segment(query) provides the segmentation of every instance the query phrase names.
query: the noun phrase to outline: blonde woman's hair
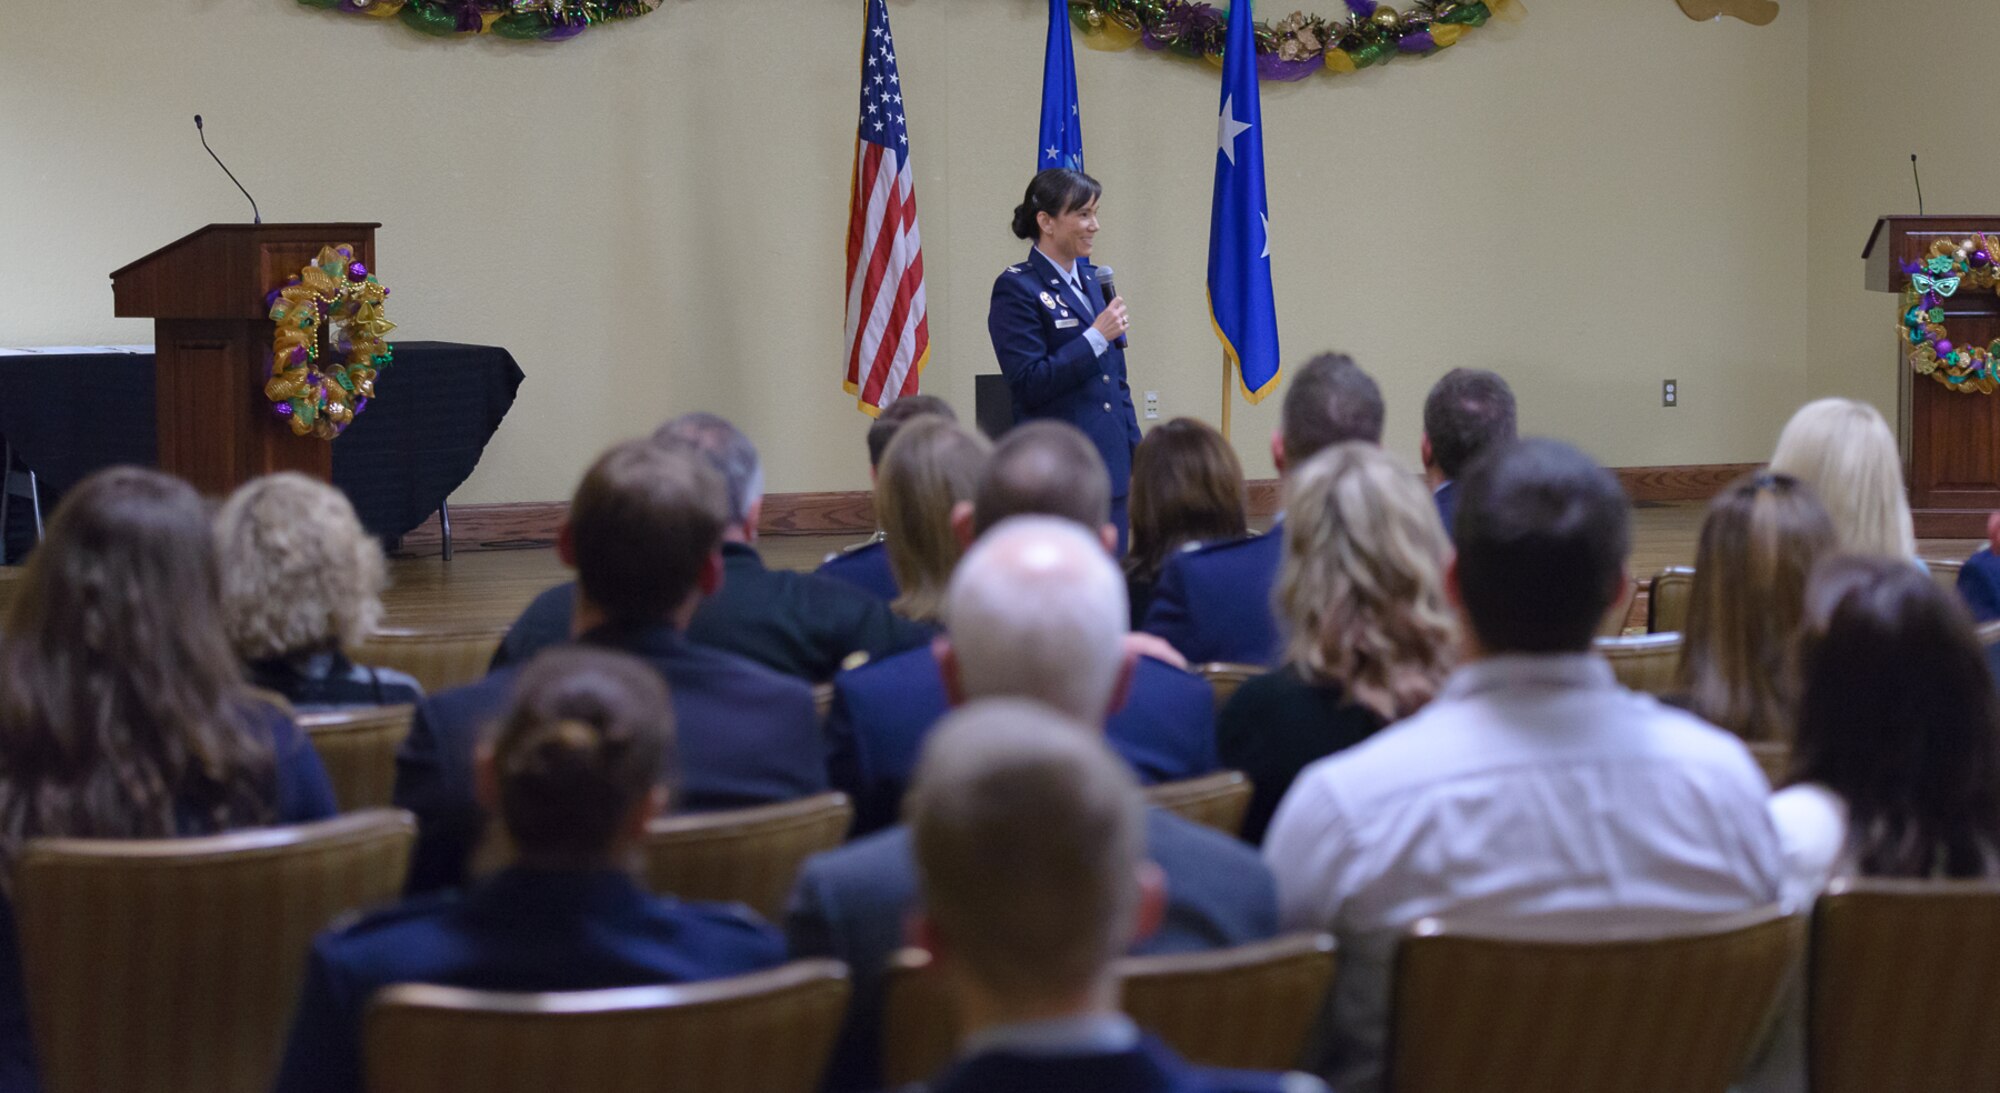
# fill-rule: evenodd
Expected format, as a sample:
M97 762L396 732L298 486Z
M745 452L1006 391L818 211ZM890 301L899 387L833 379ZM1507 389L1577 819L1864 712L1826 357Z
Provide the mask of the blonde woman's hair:
M1431 699L1455 661L1457 625L1444 596L1443 570L1449 547L1435 505L1412 470L1374 444L1349 441L1319 453L1286 479L1285 560L1273 594L1274 611L1288 628L1285 658L1310 682L1343 684L1352 700L1391 720L1409 715Z
M365 532L349 500L335 488L295 472L281 472L244 483L221 507L214 524L219 556L224 627L239 656L250 662L354 646L374 627L381 614L380 595L386 583L384 558L377 542Z
M875 498L891 569L898 583L899 595L892 606L900 614L917 621L936 622L942 613L946 589L962 552L950 522L956 503L971 501L992 450L988 441L941 416L926 416L907 422L891 440L878 469Z
M1898 443L1883 417L1869 404L1847 399L1829 398L1808 403L1795 413L1781 433L1769 467L1772 472L1789 475L1811 487L1833 520L1842 553L1911 559L1916 553L1913 523L1905 492Z

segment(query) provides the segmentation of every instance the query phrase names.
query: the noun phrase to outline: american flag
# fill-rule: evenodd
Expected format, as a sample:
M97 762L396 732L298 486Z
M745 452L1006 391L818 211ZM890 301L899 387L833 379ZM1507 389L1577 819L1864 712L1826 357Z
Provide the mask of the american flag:
M903 98L886 0L866 0L868 13L862 53L860 112L853 172L847 250L844 387L872 417L901 396L916 394L929 349L922 256Z

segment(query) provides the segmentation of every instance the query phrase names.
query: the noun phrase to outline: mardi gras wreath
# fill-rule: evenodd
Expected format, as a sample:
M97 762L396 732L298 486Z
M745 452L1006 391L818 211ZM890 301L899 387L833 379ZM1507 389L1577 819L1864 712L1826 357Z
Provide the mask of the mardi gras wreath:
M2000 268L1995 265L1995 245L1983 233L1957 242L1942 240L1934 242L1926 259L1902 265L1909 278L1903 297L1903 333L1909 346L1907 360L1918 375L1927 375L1953 391L1992 394L2000 377L2000 339L1984 347L1953 344L1946 329L1943 301L1963 289L2000 292Z
M413 29L439 37L489 34L497 37L524 40L559 41L574 37L594 25L639 17L657 8L662 0L299 0L303 5L384 19L394 17Z
M287 420L293 434L331 439L343 432L374 396L374 379L392 361L392 351L384 339L395 326L382 315L388 289L355 257L351 245L323 247L313 263L267 295L268 316L276 324L269 378L264 391L276 414Z

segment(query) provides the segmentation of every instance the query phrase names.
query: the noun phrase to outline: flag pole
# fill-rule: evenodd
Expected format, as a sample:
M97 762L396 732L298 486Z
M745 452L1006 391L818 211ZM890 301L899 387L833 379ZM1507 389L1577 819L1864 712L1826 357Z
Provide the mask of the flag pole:
M1222 393L1221 420L1220 430L1225 440L1231 439L1231 418L1233 402L1231 386L1234 367L1232 359L1225 353Z

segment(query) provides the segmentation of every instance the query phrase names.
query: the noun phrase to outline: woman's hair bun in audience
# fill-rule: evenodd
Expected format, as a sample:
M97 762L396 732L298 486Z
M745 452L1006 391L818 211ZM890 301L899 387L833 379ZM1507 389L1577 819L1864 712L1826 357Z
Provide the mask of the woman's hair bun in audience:
M599 650L561 647L538 656L521 675L512 706L498 726L493 746L501 817L511 838L523 853L587 859L608 850L625 820L671 772L673 719L666 689L658 674L634 656Z

